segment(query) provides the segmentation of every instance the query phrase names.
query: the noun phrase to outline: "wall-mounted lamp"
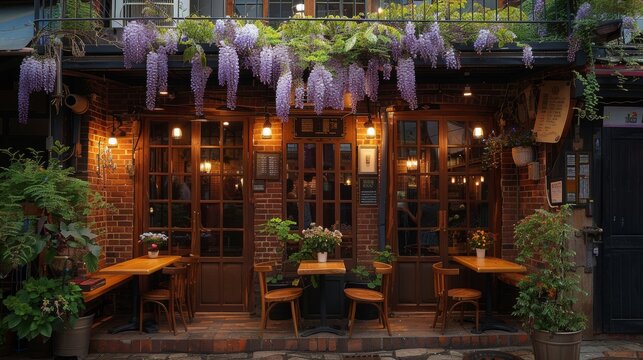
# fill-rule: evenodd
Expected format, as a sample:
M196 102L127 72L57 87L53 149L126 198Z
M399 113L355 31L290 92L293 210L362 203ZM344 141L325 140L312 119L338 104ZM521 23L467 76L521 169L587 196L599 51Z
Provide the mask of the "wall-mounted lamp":
M473 129L472 134L475 139L479 139L483 137L484 136L484 132L482 127L479 125L475 125Z
M472 93L471 88L468 84L464 87L463 96L467 97L472 96Z
M102 142L103 141L99 140L98 147L98 152L96 158L96 171L99 178L104 179L106 176L108 170L112 171L116 170L116 165L113 160L112 150L107 145L103 146Z
M172 129L172 138L176 140L181 139L183 134L182 135L182 130L180 127L176 126Z
M265 114L265 119L262 130L262 138L264 139L268 139L272 138L271 122L270 122L268 114Z
M299 15L303 15L305 10L305 4L303 3L299 3L295 5L294 5L293 9L294 7L295 14Z
M223 126L229 126L230 123L227 121L225 121L221 124L223 124Z
M122 137L126 135L125 131L119 128L122 126L123 121L120 116L118 116L114 114L112 114L112 130L107 142L108 146L114 146L118 145L118 143L117 136L118 136ZM118 122L118 126L117 127L116 122Z
M366 138L371 139L375 138L376 134L375 128L369 113L367 122L365 123L366 131Z

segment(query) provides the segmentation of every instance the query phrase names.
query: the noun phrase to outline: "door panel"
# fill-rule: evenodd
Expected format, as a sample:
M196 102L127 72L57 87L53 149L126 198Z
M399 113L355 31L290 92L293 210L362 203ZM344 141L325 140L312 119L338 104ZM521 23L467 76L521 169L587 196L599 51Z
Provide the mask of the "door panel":
M246 227L246 193L244 189L244 177L247 165L243 155L247 144L244 140L247 129L244 120L228 121L190 122L176 123L165 121L152 121L148 123L148 152L145 178L149 179L144 183L149 201L143 208L149 210L149 215L143 227L145 231L158 231L167 233L170 238L166 253L185 256L192 254L200 256L199 275L196 304L199 311L247 311L250 265L248 259ZM170 131L174 127L181 127L182 133L181 138L173 138Z
M603 226L604 232L603 239L602 294L604 330L613 333L643 333L643 309L641 305L643 297L643 238L643 165L643 129L604 129L606 150L603 174L603 191L604 197Z
M467 233L472 229L489 229L489 191L481 168L480 153L483 145L481 139L472 137L472 129L477 125L487 123L488 119L479 116L461 117L430 115L420 112L396 115L394 141L394 193L390 196L396 203L394 221L387 224L394 227L395 239L391 242L397 255L397 263L395 305L398 310L424 310L436 303L433 287L432 265L439 260L442 253L451 255L466 254L470 250L466 247Z

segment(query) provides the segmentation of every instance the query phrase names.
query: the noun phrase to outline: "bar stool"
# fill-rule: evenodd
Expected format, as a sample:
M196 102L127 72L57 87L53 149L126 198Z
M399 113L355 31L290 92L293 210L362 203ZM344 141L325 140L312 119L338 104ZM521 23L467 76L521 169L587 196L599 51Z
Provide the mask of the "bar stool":
M162 273L170 276L169 288L159 288L147 291L141 295L139 310L140 311L139 330L143 332L143 327L144 303L152 303L156 306L155 311L158 323L161 310L165 312L170 329L176 336L176 311L178 310L182 320L185 331L187 332L186 317L183 311L185 304L185 291L187 280L187 267L164 267Z
M459 269L455 268L443 268L442 262L438 262L432 265L434 277L434 292L438 299L437 309L433 324L434 329L437 323L438 317L442 316L441 325L441 331L444 335L448 315L458 306L461 306L461 318L464 319L464 304L472 304L475 308L476 331L479 327L479 305L478 301L482 295L479 290L467 288L457 288L449 289L447 283L447 276L459 276ZM444 302L443 296L446 289L446 302ZM451 300L456 302L449 307Z

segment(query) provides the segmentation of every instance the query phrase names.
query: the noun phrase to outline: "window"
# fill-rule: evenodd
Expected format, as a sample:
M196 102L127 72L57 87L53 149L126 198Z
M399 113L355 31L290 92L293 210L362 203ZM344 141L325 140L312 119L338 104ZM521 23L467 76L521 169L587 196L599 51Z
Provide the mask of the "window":
M263 0L235 0L234 7L234 12L236 16L249 17L263 17Z
M191 0L190 5L190 13L206 16L215 17L225 17L225 0Z
M331 15L337 16L341 16L352 17L357 15L365 13L365 1L361 0L355 0L351 1L343 0L329 0L325 1L320 1L316 2L316 17L323 17Z
M303 3L303 0L299 1L287 0L273 0L269 2L269 10L268 16L272 18L285 18L293 16L293 6L298 3Z

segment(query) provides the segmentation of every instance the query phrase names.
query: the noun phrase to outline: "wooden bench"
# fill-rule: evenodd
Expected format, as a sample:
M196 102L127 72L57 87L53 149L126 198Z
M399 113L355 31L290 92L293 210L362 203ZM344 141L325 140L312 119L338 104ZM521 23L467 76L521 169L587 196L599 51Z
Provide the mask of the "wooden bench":
M98 298L131 279L132 275L108 274L101 274L100 272L92 276L96 277L105 278L106 284L96 289L87 292L83 292L84 302L88 303Z

